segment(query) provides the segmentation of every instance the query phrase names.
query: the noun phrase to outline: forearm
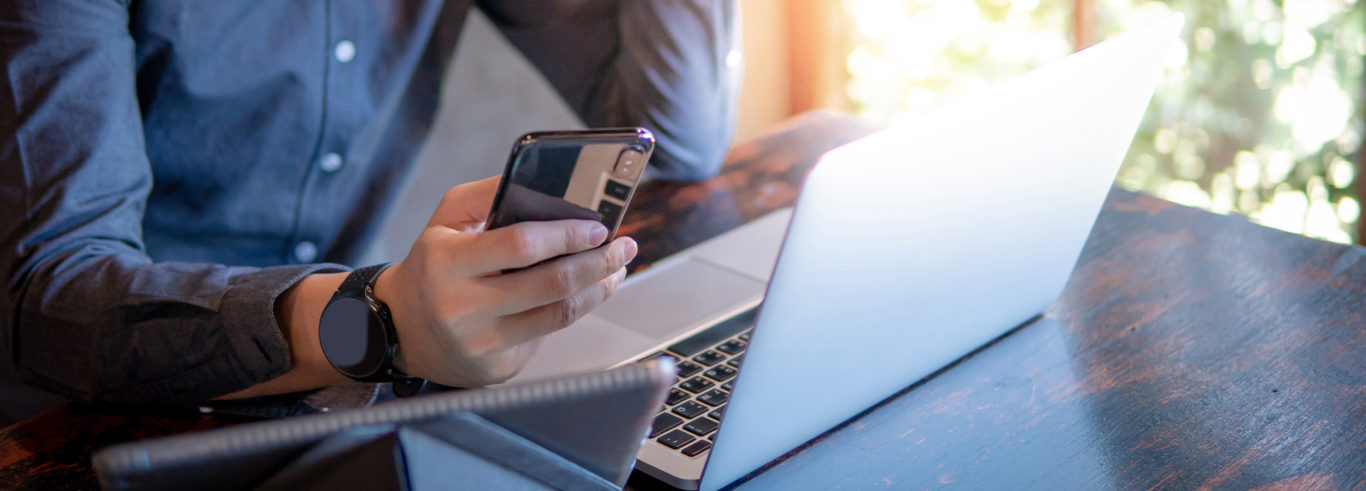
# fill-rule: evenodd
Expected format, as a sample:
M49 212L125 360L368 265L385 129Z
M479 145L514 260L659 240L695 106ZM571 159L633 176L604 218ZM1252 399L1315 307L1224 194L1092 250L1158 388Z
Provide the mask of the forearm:
M741 68L736 4L728 0L632 0L616 2L564 3L554 22L516 8L520 3L487 0L479 2L509 38L538 68L588 126L646 126L654 132L659 142L652 161L655 177L680 180L702 179L716 174L730 143L735 125Z
M342 268L328 265L304 265L257 269L198 263L156 263L122 244L83 238L84 245L51 256L39 254L16 267L21 286L2 295L11 307L14 335L4 343L22 380L33 386L83 401L128 403L195 404L280 377L292 369L291 341L279 329L273 306L288 287L313 274ZM58 239L41 249L70 247L68 239Z
M653 163L652 177L676 180L696 180L711 177L719 171L733 136L738 108L738 96L742 72L736 4L727 0L656 0L622 2L619 15L620 53L594 99L598 106L590 110L604 111L596 119L609 124L637 124L656 129L659 145Z
M347 379L329 365L320 347L317 329L322 312L332 295L346 277L347 273L319 273L305 277L278 298L275 305L275 315L282 334L289 343L291 363L289 371L281 376L223 396L219 399L236 399L302 391L342 382Z
M137 74L127 3L90 0L26 0L0 3L0 61L11 76L0 79L0 157L0 270L6 288L0 289L0 353L27 384L77 400L128 403L194 404L281 378L293 371L292 358L313 356L306 351L291 353L293 343L278 330L274 307L284 290L312 273L338 266L298 265L268 268L235 267L221 264L153 261L141 236L152 184L152 166L144 145L143 122L135 85ZM298 384L293 374L273 387L321 384L319 371L304 369L306 384ZM306 337L310 330L299 328L292 331Z

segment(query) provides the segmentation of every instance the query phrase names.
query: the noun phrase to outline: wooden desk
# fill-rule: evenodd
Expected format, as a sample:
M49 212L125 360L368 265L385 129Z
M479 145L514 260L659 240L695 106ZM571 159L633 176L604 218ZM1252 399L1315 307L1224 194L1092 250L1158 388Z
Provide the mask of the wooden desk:
M1030 488L1251 488L1260 486L1366 488L1366 276L1365 249L1315 241L1117 189L1111 195L1064 294L1040 319L1015 331L937 375L893 397L763 469L740 486L783 489L895 487ZM654 183L639 191L624 231L641 240L638 268L792 202L801 178L821 152L869 132L841 117L817 114L803 118L766 137L737 146L722 177L691 185ZM117 442L233 424L220 416L177 415L71 405L0 431L0 486L93 488L89 458L94 449ZM631 487L651 487L654 483L637 475Z

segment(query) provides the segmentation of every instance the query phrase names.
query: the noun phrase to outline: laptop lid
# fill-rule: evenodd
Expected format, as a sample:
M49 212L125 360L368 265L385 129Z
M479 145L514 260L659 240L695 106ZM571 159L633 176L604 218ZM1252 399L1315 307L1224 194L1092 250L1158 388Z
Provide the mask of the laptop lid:
M910 124L886 130L827 153L809 175L800 196L739 375L702 479L701 489L717 489L745 475L1037 315L1061 293L1103 203L1184 21L1176 14L1149 27L1114 38L994 88L973 99L941 109Z

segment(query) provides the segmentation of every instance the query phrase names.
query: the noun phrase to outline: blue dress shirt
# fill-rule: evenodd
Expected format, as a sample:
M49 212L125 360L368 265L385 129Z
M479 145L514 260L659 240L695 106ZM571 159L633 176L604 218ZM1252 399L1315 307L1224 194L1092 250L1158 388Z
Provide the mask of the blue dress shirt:
M15 379L63 398L87 401L192 404L277 377L290 369L289 350L273 315L276 297L307 274L351 263L373 237L431 127L444 74L468 10L476 3L522 53L534 63L588 126L648 126L658 138L653 176L668 179L702 179L717 172L734 127L737 84L735 6L731 0L504 1L440 0L6 0L0 7L0 188L0 276L6 279L0 299L0 422L26 416L51 399L20 393Z

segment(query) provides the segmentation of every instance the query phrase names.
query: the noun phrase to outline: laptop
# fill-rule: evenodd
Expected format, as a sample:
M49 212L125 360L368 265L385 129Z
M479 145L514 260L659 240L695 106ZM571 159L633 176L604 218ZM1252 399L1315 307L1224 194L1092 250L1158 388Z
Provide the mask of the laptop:
M686 250L627 279L613 297L581 321L549 336L518 381L571 372L602 369L656 356L676 358L680 375L637 458L636 468L683 489L717 489L736 480L1040 314L1061 293L1098 214L1184 22L1176 14L1147 28L1124 34L988 90L980 95L825 153L807 177L794 209L777 212Z

